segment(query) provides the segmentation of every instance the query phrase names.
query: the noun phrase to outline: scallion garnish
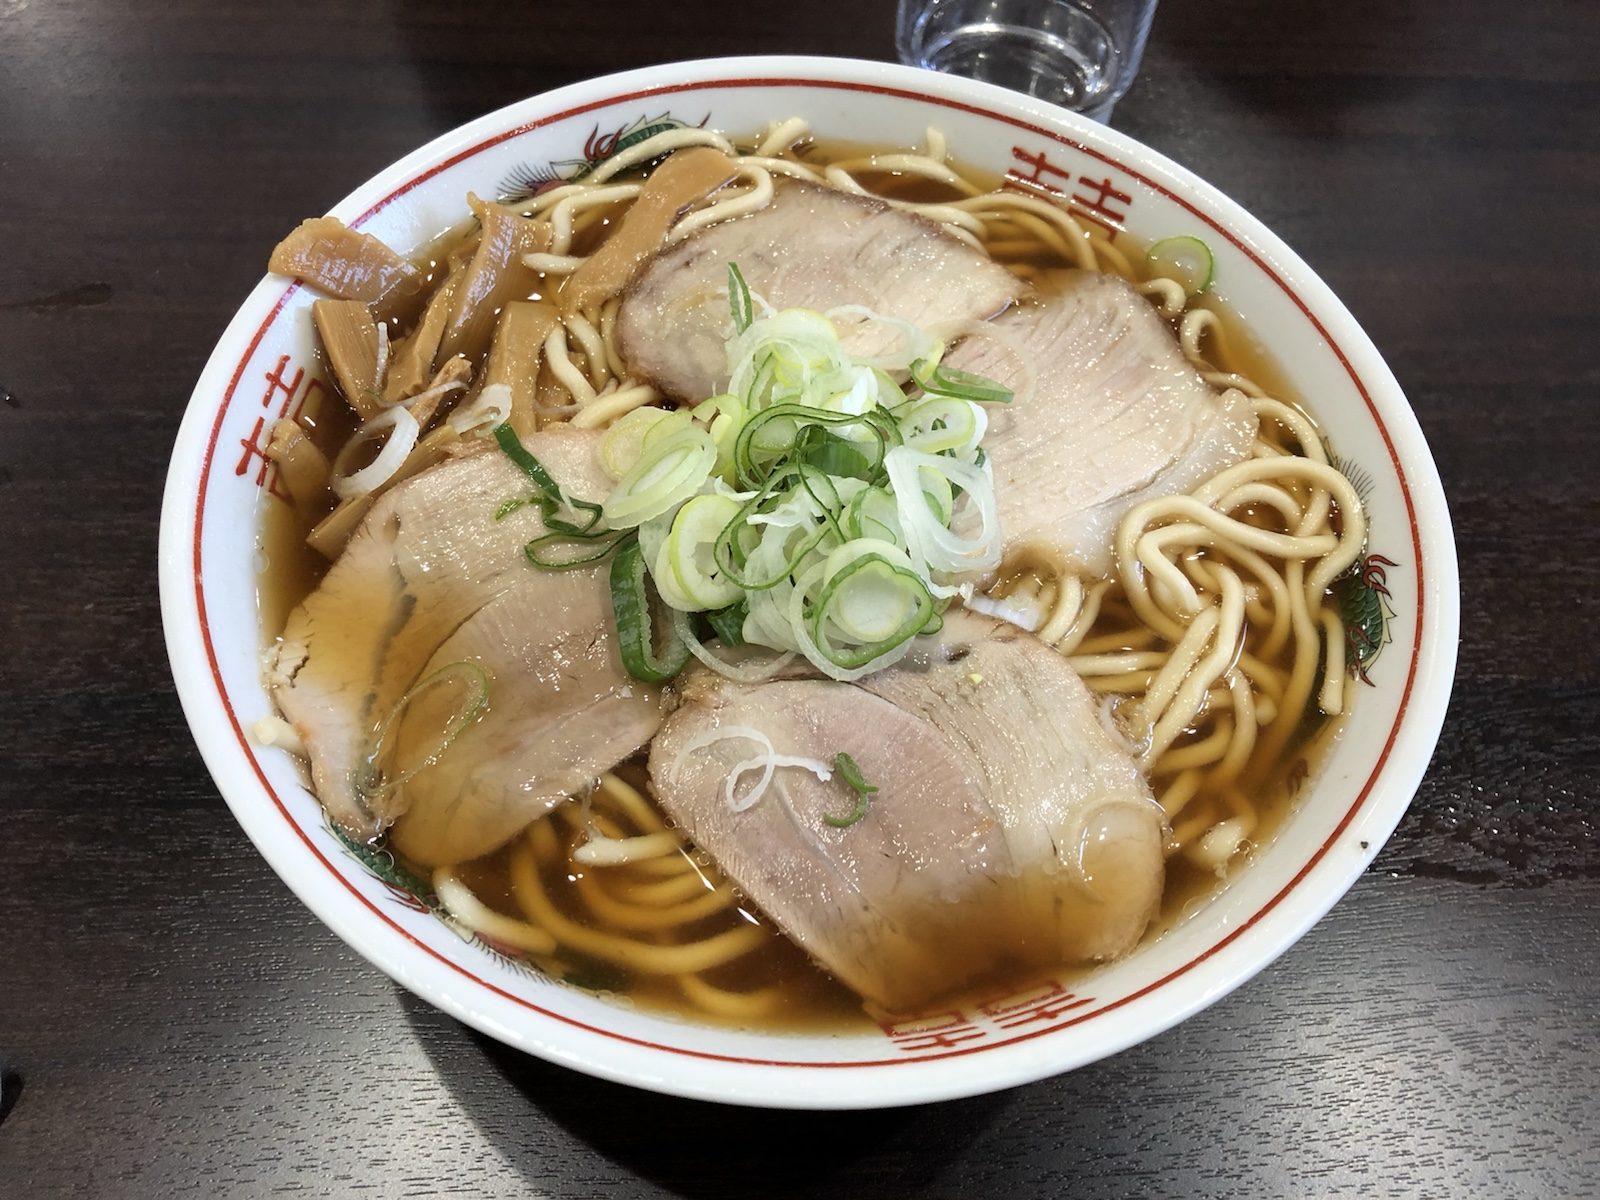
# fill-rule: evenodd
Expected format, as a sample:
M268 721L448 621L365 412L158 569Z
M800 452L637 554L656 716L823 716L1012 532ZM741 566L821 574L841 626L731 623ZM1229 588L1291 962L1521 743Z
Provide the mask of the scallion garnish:
M632 531L611 532L604 536L583 537L561 532L549 533L528 542L524 547L524 555L533 566L550 571L569 570L599 562L625 541L634 538Z
M680 673L691 654L684 642L669 628L661 654L657 655L653 649L655 623L652 617L642 550L637 540L631 540L615 554L610 571L610 587L619 640L619 650L624 666L632 677L648 682L663 682Z
M639 410L617 424L602 444L602 464L618 483L603 505L604 530L638 528L637 561L666 606L682 614L705 613L722 639L804 654L817 669L835 679L855 679L899 659L919 634L938 627L943 603L999 560L999 532L991 479L979 446L988 422L980 403L1005 401L1011 392L992 380L941 366L943 343L903 321L853 306L837 314L894 329L900 347L870 360L851 355L829 315L795 308L774 313L751 292L736 265L729 265L729 296L736 333L729 343L729 389L685 411ZM917 387L910 395L891 372L910 374ZM958 510L976 518L954 531Z
M537 493L530 500L540 507L545 524L551 531L577 538L599 536L597 529L602 516L602 506L593 502L568 497L533 454L527 451L510 425L504 422L493 430L494 436L501 449L533 482ZM497 520L514 510L507 502L497 512ZM579 521L570 520L561 515L565 511L584 514Z
M734 647L744 644L743 627L749 610L748 602L742 599L728 607L706 612L706 619L716 636L725 646Z
M1205 242L1191 235L1180 235L1159 240L1150 247L1146 256L1148 268L1154 276L1171 279L1183 287L1187 299L1205 293L1213 282L1215 267L1213 254Z
M545 468L522 444L515 431L507 422L494 428L494 436L500 448L529 478L544 496L560 497L562 491Z
M878 548L887 545L866 540L846 544L829 559L844 557L844 562L828 574L815 599L805 606L808 612L807 629L812 643L831 664L848 671L867 665L908 642L922 631L934 613L934 601L923 580L907 564L894 562Z
M997 382L984 376L939 364L929 359L920 359L910 365L912 380L925 392L931 395L947 396L979 403L1005 403L1013 399L1013 392Z
M731 315L737 333L743 333L752 325L753 315L753 305L751 293L737 265L730 262L728 266L728 286Z
M943 607L975 577L999 563L999 528L991 478L980 444L988 423L980 403L1007 401L1012 393L995 381L940 365L944 344L906 322L855 306L834 311L898 331L900 348L868 360L851 355L829 315L796 309L773 312L751 292L736 264L728 265L730 308L736 332L729 345L730 388L688 410L639 409L617 422L601 441L600 463L617 484L602 504L568 497L505 423L495 429L496 442L533 484L533 495L501 504L496 520L530 503L539 509L547 531L524 547L529 562L548 571L583 566L615 553L609 578L624 665L634 677L654 683L670 679L699 645L689 614L701 613L725 645L751 644L803 655L834 680L853 680L898 660L916 637L939 628ZM660 602L677 614L657 654L650 582ZM890 372L909 374L916 388L909 394ZM958 510L973 518L954 531Z
M835 757L833 765L841 780L856 793L855 807L848 815L841 817L824 814L823 821L836 828L847 828L859 822L866 816L871 799L880 789L866 781L853 757L845 752L839 752Z
M862 413L841 413L822 410L803 402L780 403L747 417L734 442L733 459L737 484L755 488L781 466L801 460L820 449L832 429L839 432L833 441L846 440L856 455L851 464L851 477L870 480L876 475L888 450L905 441L899 426L886 410L877 407Z
M545 570L566 570L596 562L612 551L627 533L604 526L601 504L567 496L537 458L527 450L509 424L501 424L493 430L495 438L502 451L518 466L534 485L534 495L527 497L514 497L502 502L493 515L497 522L528 505L538 507L547 532L527 543L523 550L530 563Z

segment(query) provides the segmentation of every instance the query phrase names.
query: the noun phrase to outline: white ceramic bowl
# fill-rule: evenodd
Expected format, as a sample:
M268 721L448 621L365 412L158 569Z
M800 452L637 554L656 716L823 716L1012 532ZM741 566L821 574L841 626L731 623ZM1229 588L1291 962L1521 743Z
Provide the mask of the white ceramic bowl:
M493 195L521 174L602 154L617 132L665 114L741 134L793 113L807 117L820 135L913 145L931 123L946 132L954 155L979 167L1036 177L1140 241L1195 232L1215 249L1220 292L1248 322L1313 408L1369 500L1373 580L1387 588L1387 644L1370 666L1345 735L1312 779L1280 834L1204 910L1162 938L1068 989L1042 978L1036 988L906 1026L847 1036L790 1036L726 1031L642 1013L547 979L460 935L404 890L384 881L335 838L288 757L253 745L247 728L271 710L258 671L262 637L256 605L257 532L272 483L255 451L262 426L322 383L313 349L308 291L265 277L232 320L196 387L173 452L161 526L161 592L168 648L184 708L207 765L242 827L296 894L339 935L399 983L465 1022L513 1046L582 1071L668 1093L755 1105L828 1108L888 1106L986 1092L1068 1070L1152 1036L1228 993L1281 954L1347 890L1395 827L1424 772L1443 718L1453 673L1458 621L1457 571L1449 519L1435 467L1406 400L1374 347L1336 297L1283 242L1215 188L1129 138L1060 110L991 86L886 64L829 59L755 58L691 62L610 76L525 100L440 137L354 190L332 213L400 248L416 247L460 218L468 190ZM285 232L303 214L283 213Z

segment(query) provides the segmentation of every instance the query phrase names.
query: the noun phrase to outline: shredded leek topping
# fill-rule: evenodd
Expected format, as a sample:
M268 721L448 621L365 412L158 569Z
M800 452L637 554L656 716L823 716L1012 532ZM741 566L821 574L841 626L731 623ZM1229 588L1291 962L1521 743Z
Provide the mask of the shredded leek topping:
M496 383L485 386L474 401L458 406L446 419L446 424L460 436L474 435L487 436L509 419L512 406L512 390L508 384Z
M385 717L374 733L359 791L368 804L398 790L423 770L437 763L461 733L477 719L487 707L490 679L482 666L470 660L462 660L442 666L422 679L406 692ZM411 766L397 774L388 773L383 764L394 753L390 743L405 713L419 696L436 688L452 685L461 691L460 698L444 723L422 753L411 753Z
M420 424L406 407L396 406L381 412L366 422L342 447L332 466L331 485L334 492L342 500L370 494L394 477L418 442L420 434ZM368 465L358 470L350 471L349 464L356 450L387 430L388 436L378 453Z
M568 498L505 424L494 430L498 442L535 485L532 498L502 506L499 517L524 503L538 505L550 532L528 544L529 561L550 569L579 565L618 551L611 578L625 665L640 680L669 679L692 654L735 677L747 674L705 652L694 629L679 619L659 659L652 650L653 629L646 577L665 606L679 614L699 614L725 646L744 644L803 655L819 671L839 681L859 678L899 660L918 635L937 631L950 598L971 593L974 579L1000 562L1000 538L991 472L980 445L988 423L982 404L1009 402L1011 393L995 381L941 365L945 343L909 323L851 305L826 314L802 309L773 311L730 264L728 290L735 333L728 343L729 391L683 410L638 409L609 428L600 446L601 463L616 485L601 505ZM891 349L868 359L846 350L836 319L852 329L873 325L893 333Z

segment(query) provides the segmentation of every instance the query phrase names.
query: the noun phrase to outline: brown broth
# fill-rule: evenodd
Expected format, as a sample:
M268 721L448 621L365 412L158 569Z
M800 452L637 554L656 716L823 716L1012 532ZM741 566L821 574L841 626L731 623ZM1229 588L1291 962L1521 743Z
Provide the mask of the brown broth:
M814 964L801 950L781 934L755 906L740 899L734 911L674 929L672 942L690 942L748 923L762 927L769 935L757 949L703 975L707 983L738 994L772 987L779 993L776 1007L755 1021L729 1021L725 1023L793 1032L837 1032L862 1025L866 1020L859 997ZM552 956L527 956L552 977L589 990L625 996L629 1003L653 1012L693 1016L697 1020L718 1021L718 1017L693 1010L673 976L635 973L560 946ZM503 914L521 919L525 916L513 895L510 868L511 846L461 867L460 874L482 901ZM586 874L627 868L589 868L571 863L541 867L540 879L559 913L584 926L604 928L587 910L577 886ZM719 878L709 857L698 851L684 851L710 889ZM641 758L619 769L642 786L644 772Z
M871 1025L860 998L817 967L751 904L741 899L736 909L674 933L687 941L752 921L771 932L760 948L706 974L706 981L735 992L776 986L782 1001L766 1016L739 1024L783 1032L860 1030ZM283 626L290 611L316 586L329 564L303 541L319 513L309 514L269 498L259 537L263 569L257 581L262 626L271 639ZM645 1009L699 1021L720 1020L690 1007L673 978L628 973L563 948L556 955L532 958L547 974L587 989L610 994ZM1256 846L1271 842L1294 807L1294 797L1310 769L1337 737L1342 721L1319 718L1307 721L1292 749L1253 789L1258 824L1249 841ZM1273 357L1215 294L1202 302L1222 320L1228 354L1215 366L1249 376L1276 397L1303 409ZM1216 873L1175 854L1168 862L1163 902L1143 940L1154 940L1190 918L1218 894L1224 884ZM513 895L507 848L458 868L463 881L491 908L517 918L524 916ZM577 887L585 869L570 863L541 870L542 885L560 913L577 923L596 926ZM911 201L939 200L949 194L927 180L865 171L859 177L883 194ZM341 404L323 415L314 438L330 459L355 422ZM470 222L445 232L416 260L432 273L473 233ZM819 140L802 149L802 158L814 162L864 157L874 148L839 140ZM611 214L580 238L575 250L587 252L616 216ZM642 756L618 769L643 787ZM1054 972L1066 984L1096 969L1092 965ZM982 185L997 185L1000 177L962 168L962 173ZM1176 743L1175 750L1202 736L1209 718L1202 716L1197 728ZM695 865L714 883L715 866L700 854ZM1004 990L1004 981L991 980L981 990L991 995ZM1133 247L1128 257L1136 264L1143 262L1142 247ZM1203 792L1190 804L1199 805L1210 800ZM1232 870L1248 868L1248 853Z

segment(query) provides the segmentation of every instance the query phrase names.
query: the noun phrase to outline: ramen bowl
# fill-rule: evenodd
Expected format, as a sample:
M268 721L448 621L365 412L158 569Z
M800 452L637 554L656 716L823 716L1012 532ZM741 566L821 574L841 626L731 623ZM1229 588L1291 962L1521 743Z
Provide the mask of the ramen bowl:
M1370 341L1331 291L1285 244L1216 188L1131 139L1067 112L985 84L885 64L832 59L750 58L685 63L614 75L525 100L441 136L352 191L331 213L399 249L418 249L461 218L465 194L493 195L576 172L665 121L751 134L775 119L804 115L819 137L911 146L937 125L957 159L1074 210L1081 219L1136 247L1178 234L1199 236L1213 251L1218 292L1276 361L1290 390L1307 400L1368 507L1370 532L1356 578L1360 591L1356 694L1337 742L1297 776L1292 811L1213 896L1121 960L1088 972L1051 973L917 1017L828 1034L732 1030L656 1013L547 977L455 924L384 854L342 838L329 824L294 759L253 741L251 725L274 711L260 674L264 635L256 596L264 507L280 503L263 430L325 387L306 288L271 276L254 288L220 340L192 396L172 456L161 526L161 603L173 672L193 734L222 795L263 856L319 918L382 971L441 1010L512 1046L573 1069L665 1093L753 1105L817 1108L885 1107L988 1092L1072 1069L1149 1038L1224 996L1277 958L1349 889L1397 824L1425 770L1442 721L1453 673L1458 614L1457 572L1450 523L1436 470L1406 399Z

